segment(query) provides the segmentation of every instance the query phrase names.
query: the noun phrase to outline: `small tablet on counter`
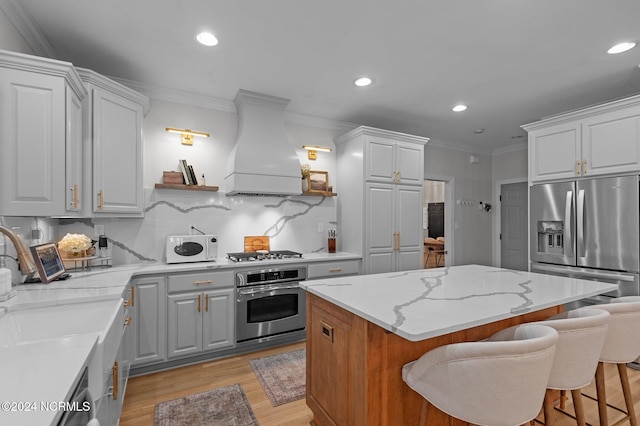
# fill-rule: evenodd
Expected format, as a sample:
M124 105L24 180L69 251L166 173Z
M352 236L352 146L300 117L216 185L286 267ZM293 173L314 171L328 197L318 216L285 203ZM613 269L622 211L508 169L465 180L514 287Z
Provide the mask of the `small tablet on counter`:
M57 248L56 244L51 242L30 247L33 259L38 271L39 278L42 283L47 283L59 279L64 279L70 276L66 273L64 265Z

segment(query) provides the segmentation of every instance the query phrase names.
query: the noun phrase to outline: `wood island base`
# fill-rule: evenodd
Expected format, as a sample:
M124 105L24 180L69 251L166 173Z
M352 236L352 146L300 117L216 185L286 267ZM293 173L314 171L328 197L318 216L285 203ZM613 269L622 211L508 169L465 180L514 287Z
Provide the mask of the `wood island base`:
M322 426L333 425L343 426L350 425L418 425L423 398L407 386L402 379L401 372L403 365L414 360L435 347L458 342L482 340L503 329L518 324L541 320L563 311L562 305L416 342L409 341L378 326L311 293L307 293L307 332L306 401L313 413L312 425ZM433 406L427 406L427 424L442 425L466 425L467 423L450 417Z

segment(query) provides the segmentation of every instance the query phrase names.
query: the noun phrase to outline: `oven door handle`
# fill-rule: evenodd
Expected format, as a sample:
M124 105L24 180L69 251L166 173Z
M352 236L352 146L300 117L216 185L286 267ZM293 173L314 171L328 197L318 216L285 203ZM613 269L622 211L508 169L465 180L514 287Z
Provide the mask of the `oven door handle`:
M269 291L279 290L296 289L300 289L300 286L297 284L293 285L273 286L260 286L249 288L238 288L238 296L248 296L260 293L271 292Z

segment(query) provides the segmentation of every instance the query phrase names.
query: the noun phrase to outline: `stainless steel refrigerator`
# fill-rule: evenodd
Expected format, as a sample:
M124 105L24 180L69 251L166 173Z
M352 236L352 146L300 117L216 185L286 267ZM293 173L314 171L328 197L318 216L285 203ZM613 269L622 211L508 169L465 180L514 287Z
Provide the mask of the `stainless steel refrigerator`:
M584 300L570 307L609 302L607 298L631 295L640 295L640 222L639 183L638 176L623 176L534 185L530 189L530 251L531 271L593 280L618 284L618 290L604 295Z

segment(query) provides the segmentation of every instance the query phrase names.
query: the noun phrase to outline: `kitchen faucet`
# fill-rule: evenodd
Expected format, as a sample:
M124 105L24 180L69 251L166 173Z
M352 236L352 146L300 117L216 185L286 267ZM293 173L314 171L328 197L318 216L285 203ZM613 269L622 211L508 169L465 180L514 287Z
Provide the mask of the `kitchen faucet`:
M6 235L13 244L15 248L17 255L17 260L21 271L23 275L31 276L36 272L36 268L26 248L23 243L14 232L7 228L0 225L0 232Z

